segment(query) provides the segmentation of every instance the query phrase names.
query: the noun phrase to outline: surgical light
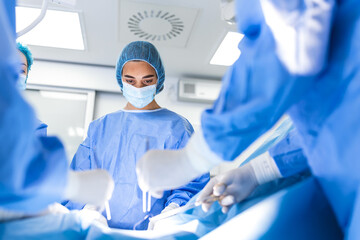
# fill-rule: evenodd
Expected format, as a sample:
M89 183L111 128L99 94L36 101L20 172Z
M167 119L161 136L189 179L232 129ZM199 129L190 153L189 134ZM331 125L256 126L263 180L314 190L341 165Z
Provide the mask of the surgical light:
M20 35L23 30L19 32L19 29L27 29L28 23L33 21L42 11L36 8L22 7L16 7L16 26L18 33L18 41L31 45L60 48L80 50L85 50L81 26L80 22L79 13L71 11L47 10L45 16L43 16L43 20L30 31Z

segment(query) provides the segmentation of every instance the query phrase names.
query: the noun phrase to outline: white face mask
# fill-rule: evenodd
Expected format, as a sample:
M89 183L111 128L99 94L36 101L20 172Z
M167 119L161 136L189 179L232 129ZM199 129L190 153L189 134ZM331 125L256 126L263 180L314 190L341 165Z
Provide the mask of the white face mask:
M157 85L156 84L140 88L137 88L125 82L123 82L123 94L124 96L134 107L139 108L143 108L153 101L154 98L156 94L156 89Z
M16 85L17 88L22 91L26 89L27 76L24 74L19 74L19 75Z

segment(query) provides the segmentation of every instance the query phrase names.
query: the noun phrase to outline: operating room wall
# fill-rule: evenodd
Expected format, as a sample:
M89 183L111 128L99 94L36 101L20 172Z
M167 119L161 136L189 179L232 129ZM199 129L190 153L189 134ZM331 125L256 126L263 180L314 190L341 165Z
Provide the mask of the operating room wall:
M37 85L77 89L95 90L96 92L94 115L94 120L108 113L119 110L125 106L126 101L121 93L115 77L115 68L111 67L95 66L54 62L35 60L29 75L28 83ZM167 108L187 118L196 130L199 129L201 112L205 109L211 106L211 104L188 102L179 101L177 97L178 79L167 75L164 90L155 97L161 107Z
M35 60L29 75L28 83L48 86L63 87L101 91L120 92L120 91L115 80L115 70L111 67L93 66L77 64L43 61Z

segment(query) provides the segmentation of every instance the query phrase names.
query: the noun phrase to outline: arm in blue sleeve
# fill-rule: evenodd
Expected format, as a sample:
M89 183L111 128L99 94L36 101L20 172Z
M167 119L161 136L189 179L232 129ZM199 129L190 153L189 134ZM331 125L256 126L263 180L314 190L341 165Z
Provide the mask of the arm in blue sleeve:
M359 229L360 221L360 187L358 186L356 193L353 211L351 219L349 225L349 229L346 235L346 238L349 239L358 239L360 235L360 227Z
M0 206L6 210L22 212L26 214L35 214L44 209L49 205L57 201L61 200L66 186L68 169L66 155L62 144L57 138L51 137L48 138L44 137L39 138L34 135L37 123L34 112L27 102L23 99L15 87L15 83L19 70L20 63L18 54L15 45L15 39L10 29L6 13L3 6L3 1L0 1L0 116Z
M291 8L284 9L284 14L275 12L286 25L270 24L273 19L266 14L271 12L272 8L263 6L265 1L253 1L237 0L236 5L237 24L239 31L245 35L239 45L241 52L239 59L230 68L223 78L223 86L219 96L213 107L202 113L202 125L203 135L211 150L224 160L233 160L256 139L275 124L279 117L306 95L314 84L317 77L325 69L327 61L328 41L332 24L332 16L333 2L318 4L314 1L307 4L283 4ZM292 37L293 41L282 44L281 34ZM293 12L297 13L296 20L284 17ZM292 60L293 65L286 61L287 57ZM301 62L305 65L303 69ZM263 12L265 13L266 21Z
M44 123L39 121L39 124L37 128L36 127L36 131L35 134L40 137L46 137L47 135L47 131L48 125Z
M86 139L82 142L78 148L78 149L74 156L70 165L70 168L73 170L78 171L87 170L91 169L91 156L90 139L89 135L90 127L89 128L88 135Z
M309 76L301 76L290 74L281 63L277 57L275 50L276 48L273 37L268 27L262 23L251 25L252 31L252 35L244 37L239 46L242 51L241 56L228 71L223 78L223 85L220 94L213 107L203 112L201 122L204 137L211 150L217 154L224 160L229 161L234 159L255 140L273 126L286 111L305 94L310 87L313 81L313 77Z
M208 183L210 179L210 175L211 174L207 173L195 179L186 185L175 190L172 190L170 195L167 199L167 201L165 205L165 207L172 203L172 202L177 204L181 206L185 205L191 198L204 188L207 183Z
M269 154L275 161L279 169L282 176L287 177L303 171L309 168L306 158L302 149L301 144L298 133L296 129L294 129L282 140L278 144L273 147L269 149Z

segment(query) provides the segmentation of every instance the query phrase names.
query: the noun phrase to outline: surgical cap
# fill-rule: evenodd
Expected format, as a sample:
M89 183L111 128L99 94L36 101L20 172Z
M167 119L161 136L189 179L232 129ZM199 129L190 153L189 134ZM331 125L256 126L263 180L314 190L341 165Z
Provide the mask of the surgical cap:
M33 59L32 54L30 50L27 46L22 44L18 42L17 45L18 50L22 52L25 56L27 61L27 66L28 64L27 71L29 72L33 63Z
M151 65L155 69L157 76L157 83L156 94L162 91L164 87L165 73L163 65L159 54L157 50L154 45L148 42L144 41L135 41L128 44L123 50L117 62L116 69L116 77L119 85L123 91L122 74L122 70L125 64L130 61L137 60L144 61Z

